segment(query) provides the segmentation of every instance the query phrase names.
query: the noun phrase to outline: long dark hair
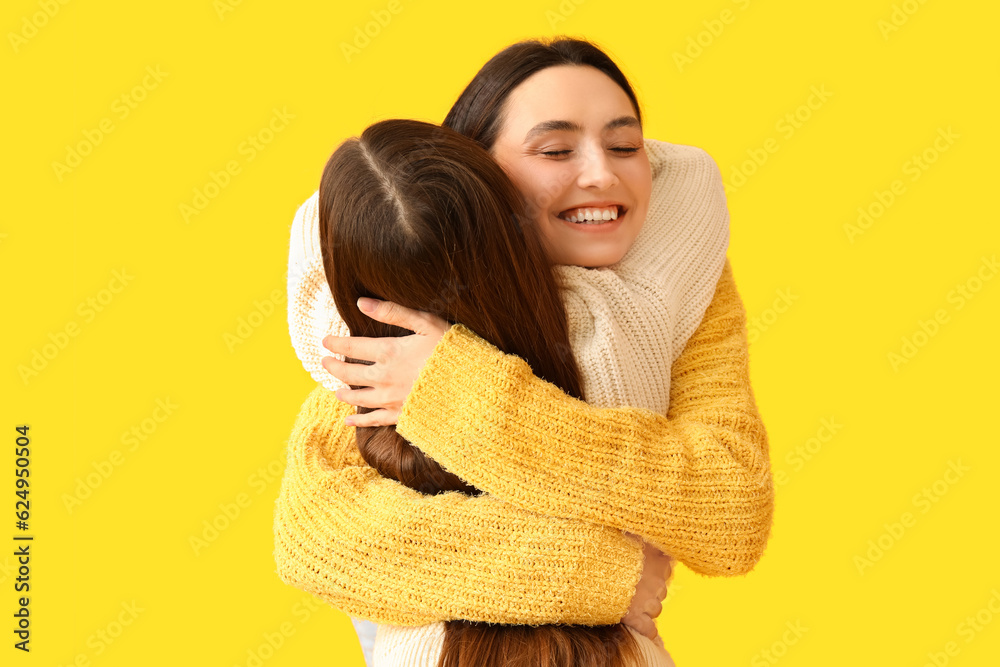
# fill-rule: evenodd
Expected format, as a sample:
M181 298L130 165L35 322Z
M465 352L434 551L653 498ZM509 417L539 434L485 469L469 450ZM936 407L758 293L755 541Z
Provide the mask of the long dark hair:
M537 228L517 222L524 199L499 165L475 142L450 129L410 120L387 120L368 127L359 138L346 141L331 155L322 175L319 198L319 226L324 270L339 312L354 336L384 337L404 335L410 332L374 321L359 311L355 302L362 296L390 300L411 308L432 312L451 322L460 322L505 352L523 357L537 374L574 396L582 398L581 378L569 345L565 310ZM611 667L637 662L639 648L625 626L510 626L455 620L447 623L440 667L571 667ZM363 458L383 475L428 495L452 490L474 495L480 491L447 471L388 427L357 428L357 443Z
M632 103L638 120L642 122L640 107L634 90L622 71L606 53L589 41L559 36L548 41L538 40L526 40L507 47L496 54L482 67L462 92L448 113L443 124L475 140L487 150L492 150L503 122L506 101L512 91L532 75L549 67L571 65L593 67L604 73L620 86Z

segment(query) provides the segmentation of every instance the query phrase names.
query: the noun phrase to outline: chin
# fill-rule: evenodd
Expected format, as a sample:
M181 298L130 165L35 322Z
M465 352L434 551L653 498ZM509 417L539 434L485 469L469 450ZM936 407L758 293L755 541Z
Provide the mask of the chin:
M586 268L600 268L609 266L618 263L624 256L625 252L613 252L606 251L602 252L582 253L574 254L568 257L566 262L562 263L580 266Z

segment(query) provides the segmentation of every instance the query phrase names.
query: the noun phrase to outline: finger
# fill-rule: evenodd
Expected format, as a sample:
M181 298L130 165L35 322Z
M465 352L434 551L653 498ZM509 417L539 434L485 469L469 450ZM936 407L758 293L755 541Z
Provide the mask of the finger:
M358 306L367 316L380 322L400 327L418 334L430 334L434 328L447 328L445 321L433 314L408 308L391 301L382 301L363 297L358 300Z
M656 626L651 619L645 614L629 614L620 621L642 635L651 638L657 634Z
M332 353L366 361L374 361L379 343L382 339L361 337L328 335L322 341L322 345Z
M382 393L377 390L368 387L361 389L340 388L335 393L337 399L345 403L358 407L364 407L368 408L379 409L383 407L379 402Z
M370 387L374 385L379 378L379 372L377 368L371 365L350 363L331 357L323 357L320 362L328 372L339 380L348 385Z
M650 592L648 593L653 594L666 584L666 579L657 575L651 574L646 577L645 581L642 582L644 590Z
M662 610L662 604L657 600L650 600L645 603L643 610L650 618L656 618L661 614Z
M399 416L399 410L380 409L368 413L352 415L345 420L349 426L362 427L371 427L388 426L396 424Z
M644 636L652 640L658 635L658 631L653 621L648 617L644 616L641 622L641 628L640 633Z

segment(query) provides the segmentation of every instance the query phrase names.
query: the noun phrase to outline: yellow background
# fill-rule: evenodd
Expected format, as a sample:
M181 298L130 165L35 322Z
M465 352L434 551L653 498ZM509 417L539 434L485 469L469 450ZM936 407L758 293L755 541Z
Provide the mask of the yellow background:
M731 262L751 320L753 382L770 437L778 500L772 537L760 565L746 578L706 579L680 568L659 626L678 665L995 665L1000 647L1000 588L997 486L997 332L1000 285L986 262L1000 251L996 202L998 144L996 3L962 1L805 3L793 0L648 3L596 0L483 3L399 0L398 11L349 59L343 50L389 3L141 2L10 0L3 7L3 218L0 224L4 335L2 426L6 431L0 583L5 665L251 665L269 640L280 644L260 665L362 665L349 618L279 581L272 557L272 516L289 428L312 383L295 358L286 330L284 296L289 226L297 206L315 190L324 161L338 142L386 116L440 121L463 86L492 53L520 38L565 33L587 37L608 48L638 87L649 137L703 147L716 159L730 188ZM14 650L14 427L28 423L32 440L31 654ZM112 128L69 173L53 166L103 125ZM238 170L195 216L182 212L233 160ZM858 207L877 212L879 199L893 202L857 234ZM227 526L202 545L192 545L212 521ZM270 140L250 157L249 136ZM267 136L276 109L288 119ZM926 154L928 169L914 171L914 157Z

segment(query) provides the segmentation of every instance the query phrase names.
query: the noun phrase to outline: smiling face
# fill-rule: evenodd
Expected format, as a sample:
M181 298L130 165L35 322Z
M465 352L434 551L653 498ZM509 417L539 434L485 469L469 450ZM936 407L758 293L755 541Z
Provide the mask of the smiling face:
M503 123L491 152L528 200L528 215L538 223L552 263L590 267L608 266L619 261L635 241L646 218L651 190L651 171L639 120L628 96L612 79L592 66L561 65L538 71L515 88L505 102Z

